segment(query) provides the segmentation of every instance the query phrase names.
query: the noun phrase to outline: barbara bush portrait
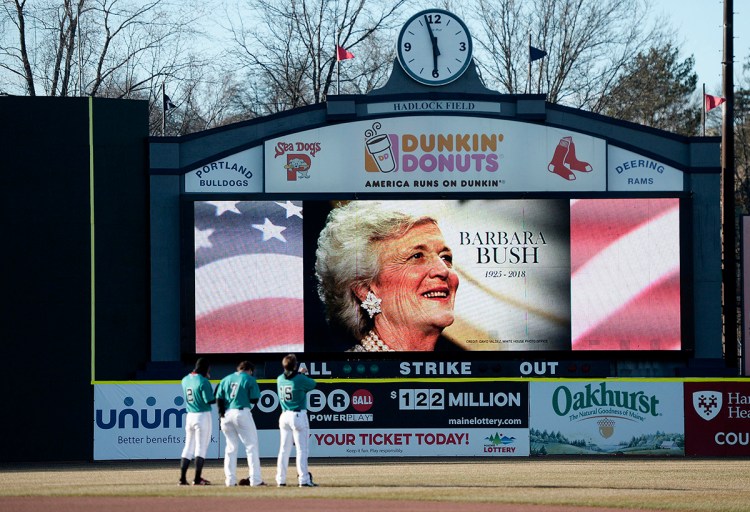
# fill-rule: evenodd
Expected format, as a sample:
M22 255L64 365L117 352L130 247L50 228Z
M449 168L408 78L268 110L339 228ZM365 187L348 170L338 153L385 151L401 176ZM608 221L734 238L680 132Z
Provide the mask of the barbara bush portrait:
M401 207L399 201L353 201L331 210L318 239L315 268L319 295L325 306L328 321L345 327L355 340L349 350L359 352L394 351L433 351L444 329L454 323L454 307L459 278L453 266L453 256L434 217L416 215Z

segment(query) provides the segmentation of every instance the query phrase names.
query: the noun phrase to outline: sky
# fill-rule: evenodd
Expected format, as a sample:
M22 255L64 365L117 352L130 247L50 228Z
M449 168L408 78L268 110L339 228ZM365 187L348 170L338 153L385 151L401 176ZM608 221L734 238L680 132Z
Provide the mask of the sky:
M677 32L677 40L681 46L681 58L686 58L692 54L695 58L695 69L699 76L699 89L705 82L707 94L721 95L723 48L723 14L724 4L722 0L652 0L653 14L659 19L667 20ZM750 53L750 0L734 0L734 80L736 88L743 74L742 66L747 60Z

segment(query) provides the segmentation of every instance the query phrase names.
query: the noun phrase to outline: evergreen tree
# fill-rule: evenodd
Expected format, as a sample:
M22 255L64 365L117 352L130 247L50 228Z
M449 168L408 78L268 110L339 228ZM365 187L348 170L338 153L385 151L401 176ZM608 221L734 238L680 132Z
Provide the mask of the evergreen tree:
M650 49L644 53L640 53L626 65L625 71L607 96L602 98L601 113L613 117L660 129L676 132L685 135L698 135L701 118L701 105L694 99L698 77L694 70L694 60L692 56L684 60L679 61L679 49L668 42L660 47Z

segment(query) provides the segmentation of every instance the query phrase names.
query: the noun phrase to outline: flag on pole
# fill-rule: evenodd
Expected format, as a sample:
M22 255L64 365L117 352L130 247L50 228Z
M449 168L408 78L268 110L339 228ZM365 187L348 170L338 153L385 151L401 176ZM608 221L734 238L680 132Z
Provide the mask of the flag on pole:
M726 98L707 94L704 95L705 105L705 111L707 112L719 106L726 101Z
M544 58L547 54L547 52L529 45L529 58L530 62L534 62L535 61Z
M337 61L352 59L354 58L354 54L350 52L344 48L337 45L336 48Z
M169 110L176 109L177 107L171 100L168 95L164 94L163 95L163 112L168 112Z

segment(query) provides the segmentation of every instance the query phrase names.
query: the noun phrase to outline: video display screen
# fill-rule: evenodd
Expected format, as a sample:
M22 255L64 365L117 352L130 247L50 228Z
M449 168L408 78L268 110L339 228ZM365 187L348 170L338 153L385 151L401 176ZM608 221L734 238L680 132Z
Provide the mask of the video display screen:
M682 349L679 198L629 198L625 199L543 199L344 201L198 201L194 202L195 292L195 352L204 354L281 352L336 353L371 351L673 351Z

